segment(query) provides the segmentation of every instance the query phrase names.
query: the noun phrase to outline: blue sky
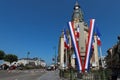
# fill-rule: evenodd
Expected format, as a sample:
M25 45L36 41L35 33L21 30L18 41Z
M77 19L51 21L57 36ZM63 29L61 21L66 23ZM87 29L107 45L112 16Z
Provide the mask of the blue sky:
M54 47L58 48L59 37L64 27L68 28L67 27L67 22L71 20L74 5L76 1L77 0L0 0L0 50L4 50L6 54L10 53L15 54L20 58L26 57L28 50L30 53L29 57L33 58L34 57L38 57L44 59L49 65L52 61L53 56L54 58L55 52ZM105 56L106 54L107 49L111 47L115 44L117 43L117 37L120 33L120 14L120 8L119 10L120 4L119 6L120 1L118 0L78 0L84 14L84 16L85 22L89 23L90 18L95 18L96 20L96 26L100 28L99 29L102 35L101 37L102 45L102 51Z

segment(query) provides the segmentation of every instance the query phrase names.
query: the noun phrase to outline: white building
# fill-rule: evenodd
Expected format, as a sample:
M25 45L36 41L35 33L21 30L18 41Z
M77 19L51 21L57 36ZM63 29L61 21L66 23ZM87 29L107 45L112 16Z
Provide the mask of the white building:
M40 66L45 67L46 65L45 61L43 60L41 60L36 58L30 59L32 58L21 58L23 59L19 59L17 62L17 63L22 64L25 66L27 64L32 64L36 66Z
M30 59L32 58L21 58L20 60L19 58L17 62L14 62L10 64L9 62L4 61L3 64L6 64L10 66L13 65L17 65L15 66L22 64L25 66L25 65L30 64L34 65L35 66L40 66L45 67L46 65L45 61L43 60L41 60L36 58Z

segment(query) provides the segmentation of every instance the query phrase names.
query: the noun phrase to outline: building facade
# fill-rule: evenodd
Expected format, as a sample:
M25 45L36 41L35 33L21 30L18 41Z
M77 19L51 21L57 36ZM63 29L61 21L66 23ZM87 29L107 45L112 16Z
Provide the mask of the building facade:
M18 59L17 63L16 61L11 63L11 65L9 62L5 61L3 61L3 64L7 64L9 66L13 65L17 66L21 64L25 66L28 64L30 64L34 66L39 66L46 67L46 64L44 60L41 60L36 58L30 59L32 58L20 58L22 59Z
M85 58L86 54L86 45L88 42L88 32L89 28L87 24L84 20L84 17L81 9L79 4L77 3L79 2L76 2L74 8L72 16L71 22L73 22L73 26L74 26L75 33L77 40L80 50L80 56L82 60L82 65L84 65ZM72 66L74 68L76 68L76 61L75 57L76 58L74 54L75 54L73 48L71 39L70 35L69 30L66 30L67 34L67 36L69 44L69 49L66 49L64 45L64 33L63 31L59 39L58 54L60 66L60 68ZM91 65L92 65L97 69L99 69L99 65L98 50L97 39L97 35L94 34L94 42L93 47L94 45L94 50L92 54L91 61L90 60ZM77 33L78 32L80 33Z

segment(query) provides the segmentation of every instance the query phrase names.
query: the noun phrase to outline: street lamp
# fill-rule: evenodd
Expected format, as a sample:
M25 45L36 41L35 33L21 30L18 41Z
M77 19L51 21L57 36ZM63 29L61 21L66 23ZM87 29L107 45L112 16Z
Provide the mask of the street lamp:
M27 54L27 62L29 65L29 60L28 62L29 58L28 60L30 53L29 51Z
M55 50L55 67L56 65L56 47L52 48Z

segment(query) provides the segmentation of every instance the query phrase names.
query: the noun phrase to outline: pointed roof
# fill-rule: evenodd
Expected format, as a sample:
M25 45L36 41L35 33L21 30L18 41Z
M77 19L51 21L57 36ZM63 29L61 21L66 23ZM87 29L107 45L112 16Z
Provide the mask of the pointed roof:
M79 19L79 21L83 21L84 20L83 17L83 13L82 12L79 4L77 0L74 7L74 9L72 17L72 21L76 19Z
M80 8L78 1L76 1L75 6L79 6Z

